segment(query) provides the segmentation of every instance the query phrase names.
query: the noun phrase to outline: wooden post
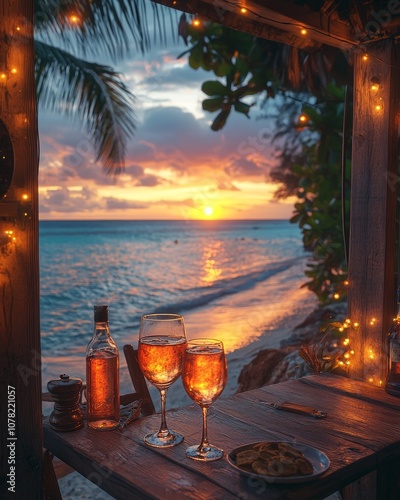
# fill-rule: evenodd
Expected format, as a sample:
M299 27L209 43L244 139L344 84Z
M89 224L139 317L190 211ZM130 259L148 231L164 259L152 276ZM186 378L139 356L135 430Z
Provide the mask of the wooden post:
M0 117L11 140L14 159L14 171L7 194L0 202L0 289L1 293L0 332L0 425L1 432L0 453L0 498L42 499L42 428L41 405L41 370L39 300L38 219L38 141L34 69L33 23L33 0L1 0L0 5ZM0 133L0 147L7 143L7 138ZM0 172L0 181L5 181Z
M350 376L383 386L387 371L386 333L394 315L395 269L396 200L398 180L398 143L399 69L400 63L399 52L391 39L367 46L367 60L361 53L355 54L354 79L354 110L351 200L349 266L349 314L353 327L349 335L355 354L350 366Z

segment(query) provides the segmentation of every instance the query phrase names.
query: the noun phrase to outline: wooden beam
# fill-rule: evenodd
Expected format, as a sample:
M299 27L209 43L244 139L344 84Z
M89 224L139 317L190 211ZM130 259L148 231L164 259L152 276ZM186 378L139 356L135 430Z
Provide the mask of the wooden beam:
M244 1L238 0L230 2L223 0L152 0L164 5L190 13L197 14L206 18L237 30L247 32L259 37L281 42L301 48L308 46L326 44L348 52L358 46L352 26L338 18L336 12L330 16L320 12L314 12L307 8L286 0L248 0ZM304 27L307 31L306 36L300 33ZM240 12L242 7L246 9L245 13Z
M14 171L6 198L0 201L0 289L1 293L0 332L0 475L1 479L0 498L42 499L42 426L41 403L41 370L39 300L38 219L38 137L35 92L33 30L33 0L1 0L0 6L0 116L12 144Z
M190 14L198 15L202 18L221 24L235 30L247 33L257 37L277 42L296 47L300 49L311 51L320 48L321 44L308 37L302 37L297 34L293 34L283 30L255 20L251 16L245 16L229 11L208 3L201 0L191 0L183 3L179 3L179 8ZM169 0L156 0L157 2L170 7L172 2ZM175 8L177 6L171 5Z
M369 45L367 62L363 60L361 54L355 54L354 79L354 120L353 124L350 239L349 260L349 314L351 320L360 326L351 330L351 344L355 352L355 362L350 365L350 373L353 378L368 380L378 385L385 380L387 369L386 333L394 315L395 279L396 203L398 179L398 125L400 52L392 40ZM371 91L372 80L379 83L379 90ZM376 105L383 105L382 109L377 110Z

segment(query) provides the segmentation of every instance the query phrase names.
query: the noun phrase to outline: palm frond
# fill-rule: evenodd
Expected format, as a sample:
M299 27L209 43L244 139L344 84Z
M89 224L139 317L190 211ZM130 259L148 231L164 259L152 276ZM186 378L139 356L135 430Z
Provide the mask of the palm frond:
M165 41L169 32L164 18L176 19L176 11L147 0L93 0L89 1L75 0L34 0L35 14L34 20L36 33L46 42L51 43L55 37L62 41L66 48L74 52L78 50L83 54L107 54L114 58L123 56L131 49L132 42L142 53L151 47L150 33L154 32L155 40ZM171 20L171 33L173 33L173 24ZM76 16L73 22L71 16Z
M96 161L100 161L108 172L116 173L123 168L127 138L131 137L135 129L134 96L122 81L119 74L109 67L85 61L74 56L65 51L42 42L35 40L35 65L38 99L41 105L51 110L59 110L71 118L85 123L87 132L94 146L97 156Z

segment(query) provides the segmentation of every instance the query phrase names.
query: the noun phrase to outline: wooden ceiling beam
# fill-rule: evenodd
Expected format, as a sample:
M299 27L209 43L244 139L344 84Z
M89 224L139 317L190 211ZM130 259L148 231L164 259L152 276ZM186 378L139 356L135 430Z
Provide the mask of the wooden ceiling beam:
M321 12L313 12L306 6L297 5L287 0L232 0L155 0L156 2L179 10L198 15L232 28L252 34L259 37L277 41L301 48L310 48L325 44L338 48L344 51L350 51L359 45L352 26L348 23L339 19L336 12L331 15ZM306 29L308 34L302 35L301 29ZM246 12L242 13L241 8L246 8Z
M316 50L321 47L320 43L308 37L300 36L255 20L248 16L239 15L233 12L217 7L213 4L200 0L184 0L171 2L171 0L152 0L152 1L189 14L198 15L200 18L209 20L223 25L232 29L247 33L257 37L274 41L299 48L308 51Z
M311 10L306 6L297 5L287 0L236 0L227 2L227 0L203 0L219 7L227 8L239 14L242 7L246 8L247 12L241 15L247 16L276 28L281 29L296 36L302 36L301 31L304 27L307 31L306 36L320 43L327 44L346 51L351 50L358 43L354 41L354 33L350 24L339 19L336 12L330 16L320 12L315 12Z

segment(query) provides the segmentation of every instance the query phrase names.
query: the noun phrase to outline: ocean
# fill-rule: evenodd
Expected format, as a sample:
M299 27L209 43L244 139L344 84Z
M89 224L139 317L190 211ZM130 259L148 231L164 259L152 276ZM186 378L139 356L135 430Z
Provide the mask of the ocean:
M39 231L40 252L41 328L43 368L43 386L51 378L67 372L70 376L85 377L85 350L93 332L93 305L108 304L111 334L121 351L125 342L137 346L141 314L153 312L175 312L184 314L188 338L211 336L223 340L227 353L234 357L243 348L253 345L262 337L269 336L269 345L276 345L282 325L292 325L293 318L304 312L305 302L307 311L315 305L307 290L299 287L306 281L304 273L308 255L303 250L300 229L286 221L277 220L255 221L41 221ZM127 373L122 372L121 384L126 386L129 382Z

